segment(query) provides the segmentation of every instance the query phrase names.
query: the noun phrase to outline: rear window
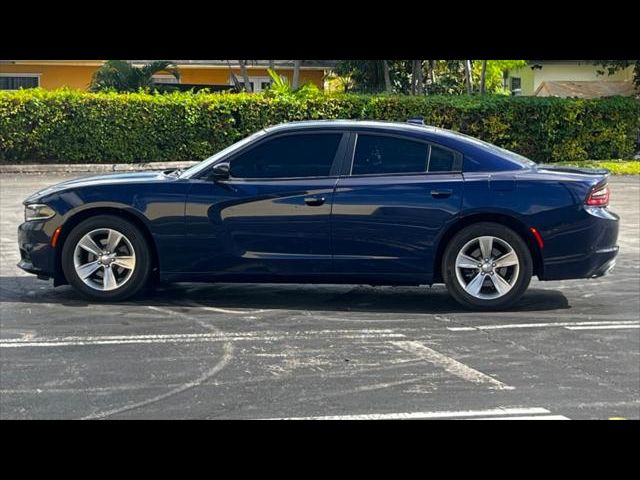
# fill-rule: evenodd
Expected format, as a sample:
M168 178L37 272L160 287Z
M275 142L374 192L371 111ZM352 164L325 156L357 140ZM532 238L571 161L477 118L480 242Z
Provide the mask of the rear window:
M391 174L396 173L418 173L426 171L428 158L428 144L394 137L373 135L358 134L351 175Z

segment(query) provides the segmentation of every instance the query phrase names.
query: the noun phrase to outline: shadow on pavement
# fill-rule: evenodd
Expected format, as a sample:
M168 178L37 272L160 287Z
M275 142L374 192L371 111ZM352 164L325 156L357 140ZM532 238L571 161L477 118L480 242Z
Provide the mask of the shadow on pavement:
M157 306L203 306L233 309L267 309L405 313L412 314L454 313L466 311L451 298L444 287L440 285L431 288L423 287L374 287L362 285L310 285L288 284L204 284L180 283L176 284L165 284L118 305ZM56 304L67 307L81 307L108 303L90 302L84 299L68 286L54 288L49 284L26 277L0 277L0 303ZM559 290L530 288L519 302L508 311L544 311L570 308L567 298Z

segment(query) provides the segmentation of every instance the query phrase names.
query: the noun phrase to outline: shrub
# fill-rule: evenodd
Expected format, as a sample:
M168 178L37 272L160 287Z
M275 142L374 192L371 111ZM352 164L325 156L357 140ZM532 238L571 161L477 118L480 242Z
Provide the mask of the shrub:
M311 95L307 96L243 94L174 93L162 95L139 93L87 93L64 89L53 91L32 89L0 92L0 162L142 162L202 159L249 134L267 126L294 120L347 118L404 121L411 116L424 116L425 123L466 133L515 151L537 161L546 162L591 159L628 158L633 154L640 124L640 102L631 98L615 98L594 100L489 96L482 97L452 96L407 97L378 95Z

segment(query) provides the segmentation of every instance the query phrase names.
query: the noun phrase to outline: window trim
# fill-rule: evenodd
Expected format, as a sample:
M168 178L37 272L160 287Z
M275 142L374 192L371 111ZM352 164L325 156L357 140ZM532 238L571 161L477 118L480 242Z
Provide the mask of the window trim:
M428 175L457 174L461 174L463 170L463 155L459 151L430 140L426 139L412 137L396 133L384 132L357 131L353 132L354 138L351 145L351 160L344 176L351 178L368 177L405 176ZM424 144L428 147L427 162L425 171L411 172L377 173L369 174L353 174L353 169L358 140L359 135L386 136ZM433 172L429 172L431 157L432 145L452 152L459 164L460 169L456 170Z
M37 78L38 83L36 87L28 87L31 88L41 88L41 79L42 73L29 73L15 72L13 73L0 73L0 77L20 77ZM0 89L0 91L17 91L20 89Z
M336 152L330 166L329 175L323 176L282 177L256 178L258 177L236 177L230 176L228 181L237 181L260 182L290 180L323 179L339 178L339 172L335 173L336 167L340 165L342 159L346 154L348 146L348 133L343 130L336 129L328 130L324 130L316 130L275 133L262 138L248 145L239 151L233 152L228 156L215 163L225 162L229 163L231 173L231 163L235 158L252 150L269 141L284 137L314 134L325 134L323 135L337 134L341 136ZM210 169L202 176L206 177Z

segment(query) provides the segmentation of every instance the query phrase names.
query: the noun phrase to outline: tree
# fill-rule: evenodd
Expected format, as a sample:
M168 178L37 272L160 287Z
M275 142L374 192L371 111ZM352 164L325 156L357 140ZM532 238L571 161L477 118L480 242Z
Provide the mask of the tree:
M268 70L275 71L274 60L269 60L269 65ZM270 86L273 85L273 80L271 77L269 83Z
M336 66L335 71L338 75L348 79L348 83L354 91L366 93L372 93L381 92L386 89L384 75L384 61L378 60L340 60ZM388 68L392 69L391 64Z
M292 87L295 91L299 86L300 78L300 69L302 61L303 60L294 60L294 66L292 83Z
M335 71L353 91L368 93L389 92L389 84L391 84L391 92L401 94L456 95L473 93L473 85L479 85L480 92L489 93L506 93L503 84L504 73L510 70L521 68L526 65L526 60L488 60L472 62L468 60L348 60L339 62Z
M137 67L126 61L122 60L108 60L94 73L90 87L90 91L95 91L114 90L120 92L134 92L143 89L151 89L153 82L153 75L159 72L168 72L178 80L181 78L176 65L169 61L155 61L141 67Z
M487 60L480 62L475 62L472 75L482 81L482 69L485 69L484 75L485 89L485 93L508 93L504 86L504 79L509 71L517 70L526 66L527 60Z
M464 63L464 67L465 85L467 94L471 94L473 86L472 81L472 65L471 60L465 60Z
M245 91L251 92L252 91L251 84L249 77L247 66L248 61L246 60L239 60L240 68L243 79L244 87Z
M414 60L414 64L415 84L416 85L415 92L416 95L423 95L423 89L424 85L423 80L423 67L422 60Z
M621 70L626 69L633 65L633 75L634 73L633 82L636 87L640 88L640 60L596 60L592 62L603 69L597 71L602 75L606 74L612 75Z
M483 95L485 94L485 88L486 74L487 60L483 60L482 63L482 67L480 81L480 94Z
M392 93L392 86L390 76L389 64L388 64L387 60L382 60L383 64L384 71L385 91L387 93Z

